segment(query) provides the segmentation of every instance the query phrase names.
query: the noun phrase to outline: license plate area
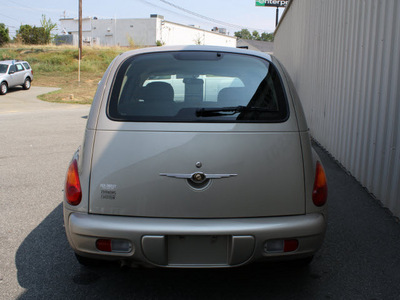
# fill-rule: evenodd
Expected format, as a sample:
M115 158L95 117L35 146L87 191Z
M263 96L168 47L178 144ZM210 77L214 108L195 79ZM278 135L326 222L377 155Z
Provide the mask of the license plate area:
M167 240L168 248L168 265L173 266L218 265L228 265L228 236L215 235L213 236L194 236L180 235L178 236L168 236Z

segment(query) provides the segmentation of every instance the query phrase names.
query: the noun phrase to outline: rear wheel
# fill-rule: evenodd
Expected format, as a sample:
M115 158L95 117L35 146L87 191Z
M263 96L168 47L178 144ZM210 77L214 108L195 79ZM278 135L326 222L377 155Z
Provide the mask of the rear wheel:
M24 90L26 90L30 89L31 85L31 79L28 77L27 77L24 82L23 87Z
M6 82L2 82L0 86L0 93L1 95L5 95L6 94L8 90L8 86Z

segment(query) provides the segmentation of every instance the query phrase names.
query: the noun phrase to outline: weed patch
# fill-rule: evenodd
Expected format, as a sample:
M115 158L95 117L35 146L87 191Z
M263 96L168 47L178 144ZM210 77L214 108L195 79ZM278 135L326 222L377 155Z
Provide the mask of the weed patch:
M34 72L34 78L33 85L60 88L60 90L40 96L41 100L52 102L75 103L89 104L92 102L97 86L108 66L115 57L121 53L130 50L129 48L111 47L84 48L80 67L81 71L80 78L80 82L78 82L78 49L70 46L32 46L10 45L9 47L0 49L0 60L7 60L18 59L28 61L31 65Z

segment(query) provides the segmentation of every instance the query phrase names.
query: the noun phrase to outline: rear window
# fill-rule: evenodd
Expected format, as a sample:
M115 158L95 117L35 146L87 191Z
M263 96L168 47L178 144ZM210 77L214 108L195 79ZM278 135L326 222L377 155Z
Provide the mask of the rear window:
M30 65L27 63L23 63L24 66L26 70L29 70L30 69Z
M288 116L287 102L279 74L273 65L263 59L247 55L229 53L207 52L165 52L139 55L126 60L119 69L116 75L108 104L108 115L112 120L121 121L154 122L284 122Z

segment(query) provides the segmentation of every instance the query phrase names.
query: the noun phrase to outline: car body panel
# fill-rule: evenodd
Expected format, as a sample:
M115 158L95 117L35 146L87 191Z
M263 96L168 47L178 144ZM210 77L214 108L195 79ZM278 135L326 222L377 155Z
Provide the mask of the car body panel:
M303 214L305 210L303 168L300 143L298 133L261 133L183 132L97 131L94 147L90 188L90 213L136 216L202 218L268 216ZM211 179L208 188L190 186L189 180L159 175L163 173L177 174L189 174L201 171L206 174L237 174L229 178ZM201 162L202 168L196 168L196 162ZM108 197L108 191L112 196Z
M226 267L239 266L254 261L273 261L277 259L292 259L308 257L317 251L322 244L326 228L326 221L322 214L312 214L296 216L257 218L209 219L175 219L124 217L76 213L64 208L64 217L68 226L67 237L76 252L80 255L111 260L123 260L132 263L165 267ZM168 253L174 247L169 247L168 240L179 236L183 238L227 237L226 253L224 261L215 262L214 260L199 263L188 261L191 257L182 256L182 263L176 262L177 250L172 253ZM98 236L113 237L130 241L132 245L131 251L124 253L103 253L95 248L95 242ZM294 253L265 253L264 248L266 241L282 238L290 238L295 236L299 239L301 247ZM191 251L202 257L200 249Z
M176 46L141 49L127 52L115 58L108 68L99 84L88 118L83 145L77 152L80 183L82 187L82 199L79 205L73 206L64 201L64 222L69 243L77 255L91 259L122 260L128 263L170 267L227 267L238 266L256 261L306 258L311 256L321 247L326 229L327 206L315 206L312 197L318 155L312 150L309 132L300 100L284 67L272 56L258 52L232 48L205 46ZM110 118L108 108L117 73L124 62L137 55L167 52L172 51L207 51L254 56L266 60L278 70L284 89L288 110L287 118L278 122L158 122L118 121ZM125 253L100 251L96 246L97 239L119 239L130 242L131 247ZM293 238L299 242L298 249L288 252L271 252L266 250L266 242ZM205 77L204 95L214 100L213 90L218 88L218 79L208 81ZM180 94L186 91L177 77L171 77L171 84L178 85L179 102L186 98ZM151 79L148 83L161 80Z

